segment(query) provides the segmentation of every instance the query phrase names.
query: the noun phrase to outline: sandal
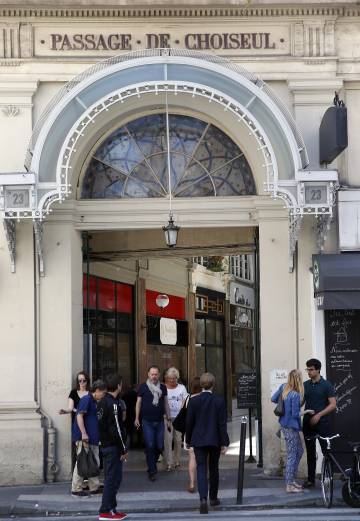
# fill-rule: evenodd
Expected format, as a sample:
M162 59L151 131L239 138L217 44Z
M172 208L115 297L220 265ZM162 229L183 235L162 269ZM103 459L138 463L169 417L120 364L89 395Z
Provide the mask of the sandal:
M287 485L286 488L286 492L289 493L303 493L303 489L298 488L293 485Z

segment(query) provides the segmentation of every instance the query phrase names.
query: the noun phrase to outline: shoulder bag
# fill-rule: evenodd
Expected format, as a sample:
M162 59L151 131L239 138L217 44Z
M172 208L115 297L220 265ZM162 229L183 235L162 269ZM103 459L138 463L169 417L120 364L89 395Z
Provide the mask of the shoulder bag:
M279 417L283 416L285 413L284 401L282 396L283 388L282 388L278 398L277 404L274 410L274 414Z
M173 428L177 431L182 432L180 433L185 434L186 428L186 424L187 406L189 401L190 395L188 395L182 407L173 422Z

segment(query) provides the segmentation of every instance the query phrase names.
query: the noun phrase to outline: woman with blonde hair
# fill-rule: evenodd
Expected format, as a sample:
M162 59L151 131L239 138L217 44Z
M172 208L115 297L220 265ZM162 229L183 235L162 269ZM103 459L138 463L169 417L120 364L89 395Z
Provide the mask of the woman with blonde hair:
M286 490L289 493L296 493L303 492L302 486L296 483L295 479L300 461L303 454L303 449L300 437L301 425L301 416L306 413L312 414L314 411L307 411L301 412L301 408L304 398L304 388L301 374L299 370L294 369L289 372L287 383L281 385L271 398L272 402L277 403L281 394L284 406L284 414L278 418L285 439L287 455L286 470L285 474Z
M166 423L164 434L164 462L167 471L171 471L173 467L176 469L180 467L180 459L182 439L182 434L174 429L172 424L174 420L179 413L183 403L188 394L184 385L179 383L179 372L174 366L167 369L165 376L165 384L167 388L167 395L169 406L171 423Z

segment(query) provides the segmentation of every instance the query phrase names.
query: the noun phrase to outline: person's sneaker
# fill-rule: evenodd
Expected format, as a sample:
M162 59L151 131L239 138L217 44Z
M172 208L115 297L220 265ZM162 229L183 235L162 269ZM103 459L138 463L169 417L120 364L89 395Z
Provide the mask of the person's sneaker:
M113 512L104 513L100 513L99 516L99 521L106 521L111 520L116 521L120 521L126 518L127 516L127 514L120 512L115 512L111 511Z
M200 503L200 510L199 508L200 514L208 514L208 506L207 501L206 499L202 499Z
M214 507L217 506L221 505L220 504L220 500L217 498L215 499L210 499L210 505Z
M151 481L155 481L156 479L155 474L151 473L149 473L149 480Z
M89 497L89 493L83 490L81 491L71 491L71 495L75 497Z

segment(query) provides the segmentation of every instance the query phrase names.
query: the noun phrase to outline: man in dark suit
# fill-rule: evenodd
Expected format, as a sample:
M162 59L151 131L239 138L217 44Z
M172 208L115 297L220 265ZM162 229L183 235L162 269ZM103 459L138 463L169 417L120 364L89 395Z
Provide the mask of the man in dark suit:
M219 463L220 453L225 454L226 450L229 445L229 437L227 431L227 418L225 402L223 398L213 393L215 378L211 373L203 373L200 378L200 384L202 391L199 395L195 396L190 399L187 411L186 426L186 441L189 448L193 446L197 465L197 477L200 500L200 514L208 514L208 506L207 502L208 494L208 490L207 467L209 470L209 497L211 506L216 506L220 504L218 497L219 473Z

